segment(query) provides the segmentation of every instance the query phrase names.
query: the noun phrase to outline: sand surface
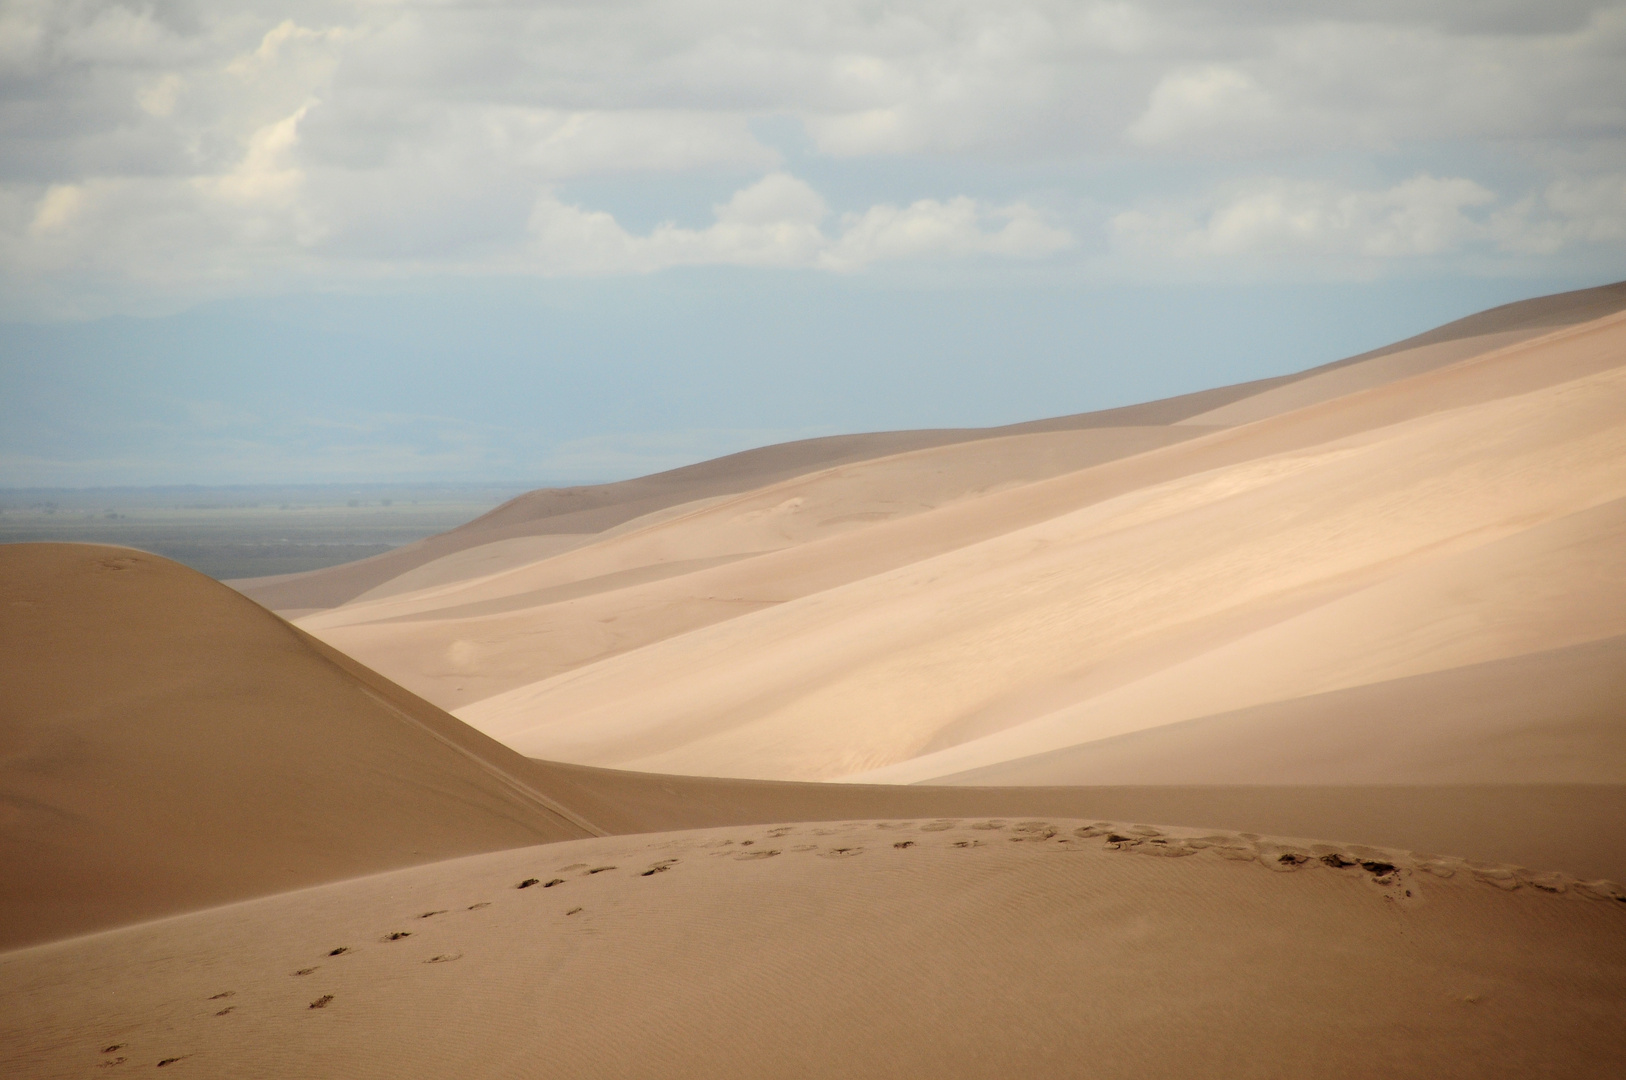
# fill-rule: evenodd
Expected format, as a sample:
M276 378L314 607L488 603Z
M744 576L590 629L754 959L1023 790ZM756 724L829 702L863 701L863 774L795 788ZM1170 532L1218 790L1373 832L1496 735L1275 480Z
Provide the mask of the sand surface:
M164 1067L195 1076L737 1077L1252 1076L1256 1077L1612 1077L1626 1056L1626 897L1617 887L1359 847L1065 819L942 820L719 829L579 841L483 855L293 893L0 956L0 982L13 991L0 1019L0 1063L12 1076L67 1077Z
M461 718L530 756L647 771L781 779L921 781L1203 716L1586 643L1626 632L1626 317L1610 316L1353 394L1073 472L960 500L847 534L661 581L658 594L628 590L502 616L494 625L472 615L424 634L419 671L499 671L505 648L548 655L552 638L578 649L553 676L458 706ZM344 608L303 623L393 673L363 642L409 639L410 623L336 630ZM479 584L496 591L509 579L597 556L593 546ZM1276 778L1264 760L1240 781L1267 784ZM1620 783L1626 774L1593 770L1585 778ZM704 538L691 533L683 557L698 557ZM1427 724L1433 710L1420 698L1410 715Z
M0 719L0 947L451 856L591 834L540 798L521 777L526 761L321 645L220 584L160 557L93 544L0 545Z
M897 432L788 443L616 485L531 492L461 529L352 566L239 586L298 625L177 564L129 549L59 544L0 546L0 1074L34 1078L163 1069L203 1076L856 1076L1619 1077L1626 1065L1626 786L1626 284L1509 305L1310 372L1138 406L979 431Z

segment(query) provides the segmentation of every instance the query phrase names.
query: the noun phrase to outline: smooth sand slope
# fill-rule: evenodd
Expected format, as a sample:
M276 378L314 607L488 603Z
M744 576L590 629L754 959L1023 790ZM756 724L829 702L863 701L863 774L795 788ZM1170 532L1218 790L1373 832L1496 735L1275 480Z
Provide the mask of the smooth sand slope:
M1264 832L1306 831L1338 839L1433 850L1597 877L1626 879L1626 799L1618 788L1559 785L1450 789L1166 787L956 788L799 784L645 775L526 760L279 621L217 583L167 560L126 549L64 544L0 547L0 634L6 665L0 700L0 794L6 809L0 840L10 869L0 887L0 948L446 857L597 833L649 832L732 824L977 814L1137 817Z
M453 856L591 835L519 779L524 760L325 647L218 583L167 560L126 549L76 544L0 545L0 863L0 947Z
M0 956L0 1070L41 1079L162 1068L191 1076L728 1077L1614 1077L1626 1059L1626 896L1619 888L1341 845L1055 819L946 820L741 828L577 841L473 857L311 889Z
M1626 307L1626 282L1503 305L1453 322L1401 342L1299 373L1209 390L1138 405L992 428L889 432L821 438L761 448L643 478L606 485L541 490L522 495L468 525L370 559L325 570L233 583L256 600L278 611L299 612L336 606L367 594L389 593L498 571L579 546L639 518L662 514L683 504L740 493L822 469L935 446L1009 436L1081 429L1239 423L1418 372L1560 327L1598 318Z
M753 605L747 612L681 631L459 708L460 717L530 756L649 771L768 778L922 781L1204 716L1583 644L1626 632L1626 316L1608 316L1409 377L1060 476L969 498L762 557L851 569L855 550L880 572L841 577L817 591L772 590L796 573L747 579L748 560L666 581L667 604L611 609L614 592L570 602L614 617L611 634L636 637L629 621L659 622L684 602ZM1578 736L1563 767L1550 762L1513 779L1626 782ZM547 608L505 628L515 642L540 648L568 622ZM445 649L477 660L502 644L474 635ZM1229 776L1257 784L1277 779L1267 759ZM345 641L333 627L344 609L310 619L314 630ZM725 591L726 572L761 589ZM1415 722L1432 722L1420 698Z

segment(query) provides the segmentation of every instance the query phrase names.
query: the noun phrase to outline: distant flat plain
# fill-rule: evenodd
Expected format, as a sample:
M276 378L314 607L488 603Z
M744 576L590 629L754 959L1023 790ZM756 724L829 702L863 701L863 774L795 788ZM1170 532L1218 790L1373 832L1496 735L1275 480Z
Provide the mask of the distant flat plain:
M0 543L59 541L125 545L163 555L217 579L250 578L315 570L369 557L466 523L530 486L522 483L509 486L484 484L386 485L268 485L135 487L83 489L0 489Z

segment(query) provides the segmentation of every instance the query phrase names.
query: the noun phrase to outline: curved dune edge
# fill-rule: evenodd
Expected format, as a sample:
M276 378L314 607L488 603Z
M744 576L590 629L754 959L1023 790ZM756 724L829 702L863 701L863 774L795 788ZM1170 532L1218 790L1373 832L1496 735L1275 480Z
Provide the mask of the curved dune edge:
M11 1076L70 1077L99 1066L176 1066L196 1075L696 1077L869 1076L1359 1076L1608 1075L1626 1056L1626 891L1621 886L1380 849L1115 822L949 819L719 829L575 841L477 856L315 888L1 955L0 1063Z

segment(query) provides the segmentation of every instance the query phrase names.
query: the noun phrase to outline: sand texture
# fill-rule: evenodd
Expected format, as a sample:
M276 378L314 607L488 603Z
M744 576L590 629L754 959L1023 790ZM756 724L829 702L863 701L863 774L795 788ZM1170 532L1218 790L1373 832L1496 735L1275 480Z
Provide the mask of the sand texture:
M0 979L18 993L0 1018L0 1068L42 1079L165 1068L194 1076L731 1077L1255 1076L1270 1077L1613 1077L1626 1053L1626 894L1615 886L1367 848L1078 820L943 820L720 829L577 841L442 862L2 955Z
M1621 1077L1626 1069L1626 546L1626 284L1511 304L1319 369L1137 406L991 429L846 435L765 448L615 485L531 492L460 529L343 568L226 586L156 556L91 544L0 546L0 1076L42 1078L146 1072L207 1077Z
M93 544L0 545L0 719L0 947L436 859L591 834L544 802L520 777L526 761L331 651L218 583L157 556Z
M1602 641L1626 630L1626 317L1615 314L1332 399L1047 478L1012 484L842 531L818 531L822 505L802 493L853 467L772 486L655 526L482 579L310 616L301 623L529 756L653 772L784 779L916 782L949 777L1150 729L1287 701L1314 710L1326 693L1388 683L1411 693L1404 712L1443 778L1626 783L1612 723L1571 726L1568 747L1488 765L1453 760L1451 747L1484 758L1477 734L1432 701L1427 675ZM1241 743L1223 774L1237 784L1291 781ZM521 675L527 663L556 669L541 679L468 702L467 697ZM1300 737L1348 742L1359 734L1306 718ZM1345 780L1383 782L1399 775L1351 766Z

